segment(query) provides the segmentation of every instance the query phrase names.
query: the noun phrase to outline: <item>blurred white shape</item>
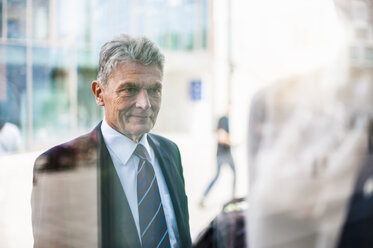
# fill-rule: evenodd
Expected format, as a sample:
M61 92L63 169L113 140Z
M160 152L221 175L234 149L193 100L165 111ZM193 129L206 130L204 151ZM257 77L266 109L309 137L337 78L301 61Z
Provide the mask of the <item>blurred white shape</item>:
M176 6L180 4L181 2L181 0L168 0L168 1L171 6Z
M22 150L22 140L20 131L18 127L12 123L6 122L3 127L0 128L0 156L5 154L9 154L19 152Z
M267 119L264 125L262 145L255 162L255 179L250 192L249 227L249 247L262 248L285 248L300 247L331 248L336 246L345 218L349 199L352 193L356 177L367 151L367 120L372 117L373 93L371 76L367 73L349 75L347 37L348 31L338 19L332 1L296 1L290 0L274 2L270 0L253 2L255 13L251 18L262 21L255 24L260 38L254 36L254 42L259 42L256 48L248 51L255 58L260 58L252 64L255 71L263 74L268 73L268 79L287 78L264 89L263 95ZM370 184L365 189L370 192Z
M295 113L293 117L285 124L277 139L272 139L273 144L265 147L259 155L256 166L258 172L250 197L251 207L249 211L249 247L307 247L330 248L335 246L346 211L346 205L351 194L356 176L365 154L367 141L366 126L358 126L351 130L343 129L343 139L339 139L341 130L329 128L338 125L332 118L318 114Z
M0 227L0 247L15 248L23 247L27 248L33 246L33 242L31 222L31 201L32 178L33 164L36 157L39 152L34 152L32 153L27 153L3 156L0 157Z
M239 37L240 43L236 45L239 50L236 54L237 61L247 61L249 68L257 73L263 78L270 79L295 73L301 73L316 69L331 62L339 53L342 44L345 42L343 30L337 19L337 15L332 1L326 0L317 0L313 1L301 0L286 0L282 1L270 0L265 0L261 1L251 0L246 3L247 7L237 6L237 11L241 18L236 23L245 23L245 29L240 25Z

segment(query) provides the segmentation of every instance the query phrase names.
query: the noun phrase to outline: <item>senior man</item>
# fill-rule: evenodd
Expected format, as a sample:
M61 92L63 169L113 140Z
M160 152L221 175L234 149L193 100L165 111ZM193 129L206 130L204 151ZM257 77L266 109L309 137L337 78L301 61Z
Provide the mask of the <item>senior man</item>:
M103 45L100 56L97 80L92 82L92 90L97 104L105 109L104 119L90 133L50 149L36 159L34 169L34 184L32 196L32 207L34 247L190 247L189 215L180 155L177 145L165 138L148 132L153 128L161 105L164 56L153 42L143 37L138 38L122 35Z

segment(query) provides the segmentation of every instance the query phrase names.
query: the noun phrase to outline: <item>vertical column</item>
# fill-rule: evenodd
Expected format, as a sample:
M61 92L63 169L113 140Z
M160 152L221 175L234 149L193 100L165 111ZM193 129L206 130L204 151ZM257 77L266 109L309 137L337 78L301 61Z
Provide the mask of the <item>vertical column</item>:
M0 101L5 101L7 96L7 91L6 72L6 67L5 60L6 60L4 55L5 53L5 47L3 46L4 47L0 47L0 51L1 57L0 55L0 60L3 59L3 61L0 61ZM0 40L6 41L7 35L7 27L6 23L7 17L7 0L3 0L2 3L3 3L2 10L2 23L1 21L2 28L2 32L1 36L2 36Z
M72 57L71 62L68 67L69 74L68 80L69 88L70 114L69 112L70 118L70 126L72 131L71 133L75 135L77 134L78 129L78 125L77 121L78 117L78 85L77 64L77 55L78 49L75 45L72 50Z
M227 96L229 100L232 96L232 91L233 83L232 85L233 69L232 49L232 4L231 0L227 0L227 37L227 64L228 68L227 83Z
M49 41L51 44L55 44L56 42L57 36L56 31L57 33L57 26L56 21L57 23L56 8L56 0L50 0L49 9L49 24L50 22L49 29Z
M2 24L3 28L2 29L2 39L5 41L7 38L7 0L3 0L3 7Z
M26 148L29 149L32 147L33 143L32 139L33 129L33 113L32 90L33 86L32 79L33 78L32 71L32 0L27 0L26 3L26 81L27 103L27 135Z
M229 93L229 87L228 80L230 76L228 65L228 11L228 0L222 1L215 1L213 7L214 16L213 25L214 38L213 42L214 52L213 50L214 56L214 113L220 115L225 111L226 107L226 103L228 99Z
M2 101L6 101L7 97L7 88L6 69L6 65L5 60L6 62L6 57L4 56L6 52L5 51L5 46L0 46L0 102Z
M194 15L196 19L194 29L194 47L197 51L198 50L202 49L202 41L203 37L202 32L203 32L202 9L203 11L202 4L202 0L199 0L193 3L195 5L194 7L195 11Z
M137 11L137 2L134 0L129 0L129 9L132 11L129 11L129 15L130 15L128 19L129 23L129 33L131 34L135 34L137 29L136 23Z

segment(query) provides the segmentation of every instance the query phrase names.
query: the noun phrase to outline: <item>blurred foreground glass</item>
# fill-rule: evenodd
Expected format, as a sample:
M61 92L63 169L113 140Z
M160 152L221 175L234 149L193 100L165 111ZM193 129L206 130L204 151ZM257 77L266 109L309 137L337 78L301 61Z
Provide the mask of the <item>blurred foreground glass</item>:
M300 247L307 248L362 247L371 247L373 243L371 232L373 222L372 151L369 147L373 138L371 126L373 122L373 73L371 60L372 22L373 13L368 2L355 0L315 1L305 1L300 5L295 5L296 1L289 0L282 10L276 8L276 13L300 25L296 18L302 19L303 14L317 16L320 26L308 21L297 27L300 32L306 34L312 30L325 29L325 36L303 36L305 47L310 49L298 49L302 52L317 51L317 45L325 45L327 40L334 45L320 53L313 53L316 64L308 64L309 60L305 57L296 60L296 64L290 66L291 72L274 79L272 84L262 89L253 99L252 106L256 108L252 110L251 135L252 147L252 165L255 173L250 191L249 228L249 247ZM286 48L286 44L273 44L278 51L291 54L295 50ZM291 34L293 25L279 20L276 24ZM307 67L299 68L295 65L302 63ZM258 134L253 129L260 126ZM286 15L290 11L294 16Z
M4 36L3 35L3 0L0 0L0 37Z
M33 189L31 202L33 210L32 213L34 241L34 247L42 248L55 247L99 247L101 224L100 213L101 200L100 191L100 180L97 175L98 163L97 149L90 140L95 138L92 136L88 136L84 138L53 150L48 154L41 155L36 161L34 170Z

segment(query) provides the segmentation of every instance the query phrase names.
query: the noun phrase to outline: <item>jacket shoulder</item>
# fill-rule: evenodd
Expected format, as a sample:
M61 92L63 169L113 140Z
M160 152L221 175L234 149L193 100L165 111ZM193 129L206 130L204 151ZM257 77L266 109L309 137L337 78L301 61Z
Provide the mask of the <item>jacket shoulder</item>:
M86 163L96 158L97 158L97 134L96 130L94 130L87 134L78 137L65 143L55 146L49 149L37 157L34 166L34 170L39 172L44 171L57 171L61 170L72 169L78 166L82 163Z
M160 147L170 149L173 151L177 151L178 153L178 146L174 142L169 139L159 135L151 133L148 133L149 138L154 142L159 144Z

